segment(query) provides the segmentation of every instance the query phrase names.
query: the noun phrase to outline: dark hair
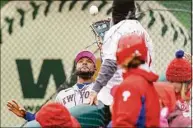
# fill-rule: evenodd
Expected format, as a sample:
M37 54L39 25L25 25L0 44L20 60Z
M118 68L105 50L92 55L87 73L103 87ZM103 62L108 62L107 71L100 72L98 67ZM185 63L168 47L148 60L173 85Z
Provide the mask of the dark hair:
M140 65L145 63L145 61L140 59L139 57L135 57L128 63L127 68L136 68Z
M113 2L112 13L113 23L116 24L121 21L127 19L125 18L130 19L136 19L135 15L136 7L135 9L135 4L134 0L114 0Z

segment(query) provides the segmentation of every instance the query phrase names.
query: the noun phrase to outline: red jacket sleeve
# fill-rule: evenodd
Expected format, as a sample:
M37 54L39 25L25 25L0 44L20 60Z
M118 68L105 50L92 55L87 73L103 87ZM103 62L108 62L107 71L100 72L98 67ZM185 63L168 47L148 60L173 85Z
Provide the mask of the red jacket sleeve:
M113 114L112 118L113 126L114 127L122 127L120 126L129 127L134 127L136 124L138 120L138 116L140 115L140 111L142 106L141 103L141 96L139 91L140 90L135 87L131 86L123 86L121 85L117 90L114 96Z

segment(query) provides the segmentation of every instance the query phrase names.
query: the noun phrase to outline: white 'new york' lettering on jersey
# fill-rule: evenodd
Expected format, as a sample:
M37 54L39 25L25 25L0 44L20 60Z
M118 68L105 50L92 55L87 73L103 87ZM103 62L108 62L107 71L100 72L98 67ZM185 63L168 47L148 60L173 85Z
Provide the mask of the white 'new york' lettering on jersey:
M121 37L122 36L128 34L135 33L139 35L145 35L146 45L148 49L148 54L147 63L149 64L153 63L151 62L152 54L152 48L153 50L152 42L147 32L137 20L124 20L111 27L106 33L104 37L104 40L102 48L102 55L103 63L105 59L116 60L116 52L118 44L118 42ZM118 85L122 82L123 78L122 77L122 71L118 66L117 70L113 76L108 82L106 86L103 87L99 93L97 98L107 105L109 105L113 102L112 97L109 92L110 92L110 90L113 86Z
M60 91L57 95L55 101L63 105L68 108L69 108L82 104L88 104L89 102L89 98L88 100L90 93L91 89L92 90L94 83L89 83L91 84L85 84L83 88L81 89L78 88L76 83L73 87Z

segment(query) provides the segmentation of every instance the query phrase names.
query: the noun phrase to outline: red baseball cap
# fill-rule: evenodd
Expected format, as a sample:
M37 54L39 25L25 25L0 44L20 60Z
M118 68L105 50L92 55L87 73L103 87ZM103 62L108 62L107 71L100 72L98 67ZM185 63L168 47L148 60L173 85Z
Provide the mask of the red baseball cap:
M133 58L131 57L137 56L142 60L146 61L147 57L147 48L145 44L145 39L144 35L132 34L127 34L129 35L125 35L121 37L118 43L117 52L116 51L117 63L119 65L125 65L125 64L127 65L129 60Z

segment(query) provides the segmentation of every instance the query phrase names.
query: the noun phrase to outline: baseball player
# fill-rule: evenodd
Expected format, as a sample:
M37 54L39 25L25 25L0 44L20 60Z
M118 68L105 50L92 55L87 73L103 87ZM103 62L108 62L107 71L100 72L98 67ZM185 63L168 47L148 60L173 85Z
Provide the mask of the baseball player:
M145 46L146 46L148 50L148 54L146 60L147 61L146 68L149 69L151 65L152 49L151 40L147 32L137 20L135 16L135 5L134 0L114 0L112 10L113 8L112 17L112 22L113 26L106 32L103 42L102 51L102 57L103 63L102 63L100 71L90 95L90 105L93 104L97 104L97 99L101 101L106 105L111 105L113 101L113 99L110 93L111 88L115 85L119 85L121 83L122 79L122 71L118 65L117 67L116 60L116 53L118 42L121 36L128 34L135 33L139 35L144 35L145 37Z
M83 51L78 54L77 55L75 59L76 64L76 68L77 82L75 85L70 88L60 91L57 95L55 101L63 105L68 109L81 104L88 104L89 102L89 98L90 92L93 87L93 80L92 78L94 74L96 69L96 64L95 66L96 60L96 59L94 55L91 52L87 51ZM29 121L33 120L35 119L35 115L25 111L25 109L24 109L18 105L16 101L12 100L12 102L10 101L9 100L7 105L9 110L19 117L21 117Z
M157 93L152 83L158 80L158 76L151 71L146 69L146 62L148 54L147 53L147 48L144 41L144 36L139 35L134 33L126 35L122 36L119 41L116 55L117 59L117 64L121 66L124 71L123 78L123 82L118 86L113 87L114 93L113 95L114 101L112 108L112 126L115 127L159 127L160 119L160 109L159 98Z

